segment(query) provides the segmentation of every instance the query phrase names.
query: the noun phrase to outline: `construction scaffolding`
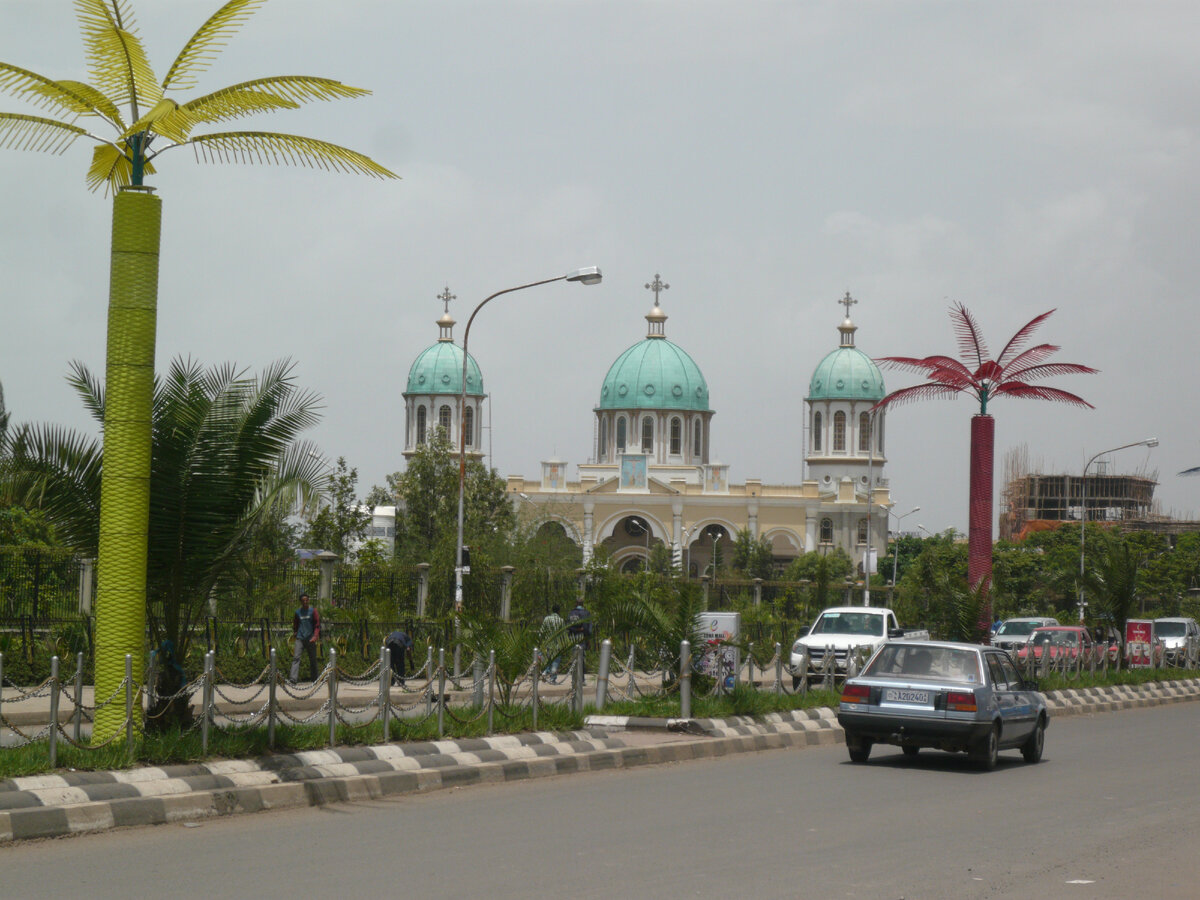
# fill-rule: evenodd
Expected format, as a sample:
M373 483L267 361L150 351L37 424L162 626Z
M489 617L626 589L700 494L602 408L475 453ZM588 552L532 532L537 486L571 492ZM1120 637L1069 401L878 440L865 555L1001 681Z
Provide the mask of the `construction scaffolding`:
M1005 460L1006 481L1002 492L999 534L1001 539L1019 541L1033 531L1055 528L1065 522L1089 521L1115 524L1133 520L1148 520L1155 511L1153 495L1157 483L1157 470L1133 474L1109 474L1104 460L1098 460L1095 469L1085 477L1079 474L1036 474L1030 472L1027 447L1011 450Z

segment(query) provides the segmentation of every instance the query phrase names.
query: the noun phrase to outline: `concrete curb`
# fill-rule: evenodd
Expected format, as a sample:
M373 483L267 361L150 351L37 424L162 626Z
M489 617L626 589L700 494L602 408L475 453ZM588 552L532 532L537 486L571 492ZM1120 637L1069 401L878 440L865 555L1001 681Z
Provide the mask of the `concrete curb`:
M0 843L32 838L56 837L129 825L161 824L265 810L374 799L475 784L497 783L589 771L676 762L764 750L834 744L844 740L833 709L822 708L771 714L761 718L695 719L691 720L590 716L588 730L562 734L545 732L465 740L339 748L246 760L218 760L190 766L153 767L107 772L73 772L0 780ZM1097 713L1200 699L1200 680L1130 687L1120 686L1061 691L1047 695L1051 717ZM647 735L652 730L703 734L666 743L638 742L638 730ZM617 737L612 729L633 729Z

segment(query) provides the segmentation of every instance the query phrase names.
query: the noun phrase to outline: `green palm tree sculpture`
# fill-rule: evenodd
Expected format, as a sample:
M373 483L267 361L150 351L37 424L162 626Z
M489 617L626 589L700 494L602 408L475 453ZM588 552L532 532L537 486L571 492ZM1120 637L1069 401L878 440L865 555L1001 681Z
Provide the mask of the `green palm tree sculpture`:
M196 127L297 107L306 102L356 97L369 92L330 79L307 76L276 76L240 83L181 103L168 94L195 86L197 74L207 67L229 39L266 0L230 0L214 13L184 46L161 82L156 79L143 47L127 0L75 0L92 83L52 79L0 61L0 90L57 113L60 118L0 112L0 146L61 153L82 136L95 143L87 185L114 190L106 371L106 406L95 634L96 695L108 696L123 682L125 654L133 657L135 678L141 678L145 633L147 528L161 202L143 182L161 153L187 145L204 161L305 165L387 178L396 176L364 155L337 145L297 135L252 131L192 134ZM94 737L102 741L118 730L124 711L105 708L96 718ZM107 124L116 134L107 139L76 123L81 119Z

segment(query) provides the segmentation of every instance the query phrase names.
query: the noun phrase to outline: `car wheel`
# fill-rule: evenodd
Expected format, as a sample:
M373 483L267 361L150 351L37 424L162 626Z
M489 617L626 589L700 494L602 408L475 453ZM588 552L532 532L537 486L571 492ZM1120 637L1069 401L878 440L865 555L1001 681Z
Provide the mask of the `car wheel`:
M920 748L916 746L906 746L908 745L902 747L902 751L904 755L911 758L919 755Z
M872 742L864 739L850 738L848 735L847 742L847 747L850 760L855 763L864 763L868 761L872 747Z
M1040 717L1033 731L1021 749L1024 760L1029 763L1038 763L1042 756L1044 744L1044 737L1046 724L1044 719Z
M986 771L994 769L998 761L999 725L994 725L986 737L979 742L971 753L972 760L982 769Z

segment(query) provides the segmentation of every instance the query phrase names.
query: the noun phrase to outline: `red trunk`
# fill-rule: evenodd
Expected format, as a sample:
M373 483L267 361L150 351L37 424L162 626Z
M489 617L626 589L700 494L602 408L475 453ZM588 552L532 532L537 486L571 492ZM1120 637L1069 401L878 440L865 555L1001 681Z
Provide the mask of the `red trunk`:
M988 415L975 415L971 421L968 584L973 590L978 587L984 594L984 601L980 609L979 638L985 641L990 632L991 616L990 589L992 570L992 516L994 429L994 419Z

